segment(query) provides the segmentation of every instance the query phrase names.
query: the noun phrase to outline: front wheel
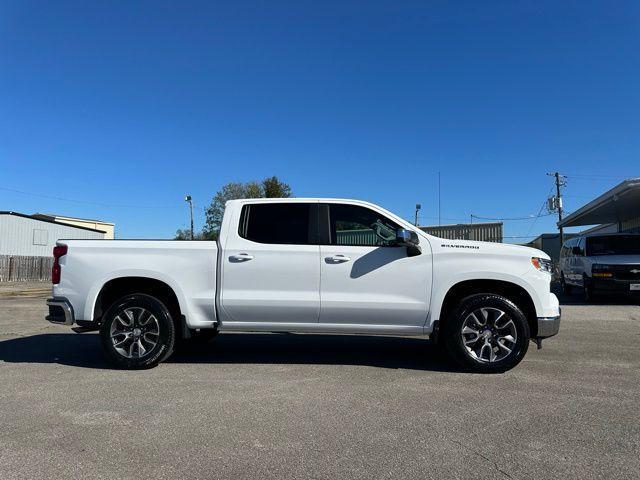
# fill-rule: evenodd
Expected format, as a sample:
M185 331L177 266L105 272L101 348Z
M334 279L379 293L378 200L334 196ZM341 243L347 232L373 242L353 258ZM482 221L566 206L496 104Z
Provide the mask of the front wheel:
M134 294L126 296L115 302L104 315L100 331L101 342L104 350L110 361L120 368L131 369L141 369L154 367L169 356L173 352L175 341L175 325L168 310L164 304L154 297L143 294Z
M454 360L466 369L481 373L495 373L507 371L517 365L523 358L527 351L530 338L530 330L525 315L517 305L507 298L494 294L476 294L463 299L460 305L446 321L444 330L446 347L449 354Z

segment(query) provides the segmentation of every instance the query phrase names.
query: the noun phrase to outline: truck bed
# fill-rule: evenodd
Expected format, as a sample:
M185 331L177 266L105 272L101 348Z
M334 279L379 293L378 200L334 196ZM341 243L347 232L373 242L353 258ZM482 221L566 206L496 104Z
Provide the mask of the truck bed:
M60 284L54 285L53 292L54 297L66 297L74 304L76 320L94 320L96 300L102 288L109 280L124 277L141 277L159 280L170 286L175 293L189 328L210 328L216 321L215 301L216 289L217 255L218 248L216 241L115 240L59 240L58 245L67 245L69 254L61 258L61 265L63 273Z

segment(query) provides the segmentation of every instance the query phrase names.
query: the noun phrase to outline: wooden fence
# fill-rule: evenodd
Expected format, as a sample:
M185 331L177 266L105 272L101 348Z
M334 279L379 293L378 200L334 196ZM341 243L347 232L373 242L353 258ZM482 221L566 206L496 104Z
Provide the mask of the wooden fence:
M0 255L0 282L15 281L45 281L50 280L53 261L53 257L23 256L14 256Z

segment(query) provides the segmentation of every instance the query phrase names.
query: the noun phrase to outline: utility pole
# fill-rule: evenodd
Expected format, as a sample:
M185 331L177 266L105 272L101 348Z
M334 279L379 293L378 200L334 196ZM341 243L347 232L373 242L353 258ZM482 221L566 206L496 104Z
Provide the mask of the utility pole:
M415 215L415 220L414 225L417 227L419 223L418 220L418 214L421 208L421 204L416 204Z
M185 197L185 201L189 203L190 211L190 234L191 240L194 240L194 231L193 214L193 210L192 199L191 195L186 195Z
M438 172L438 222L440 226L441 224L441 174L442 173Z
M556 191L556 198L555 205L557 210L558 216L558 223L562 222L563 209L562 205L561 188L565 183L561 179L566 178L557 171L552 173L547 173L547 175L555 177ZM563 246L564 240L563 227L559 226L560 245Z

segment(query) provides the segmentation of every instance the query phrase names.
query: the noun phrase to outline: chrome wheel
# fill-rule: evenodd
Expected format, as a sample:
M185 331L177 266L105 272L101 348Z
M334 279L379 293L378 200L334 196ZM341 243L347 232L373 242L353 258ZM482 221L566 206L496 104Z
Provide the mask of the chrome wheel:
M471 357L479 362L488 363L501 361L511 354L517 343L517 332L515 323L508 314L498 308L488 307L482 307L475 310L466 317L463 323L461 334L464 346Z
M110 332L111 341L115 350L121 355L126 358L142 358L149 354L158 343L160 334L160 328L157 318L149 311L140 307L130 307L125 309L116 316L111 325Z

